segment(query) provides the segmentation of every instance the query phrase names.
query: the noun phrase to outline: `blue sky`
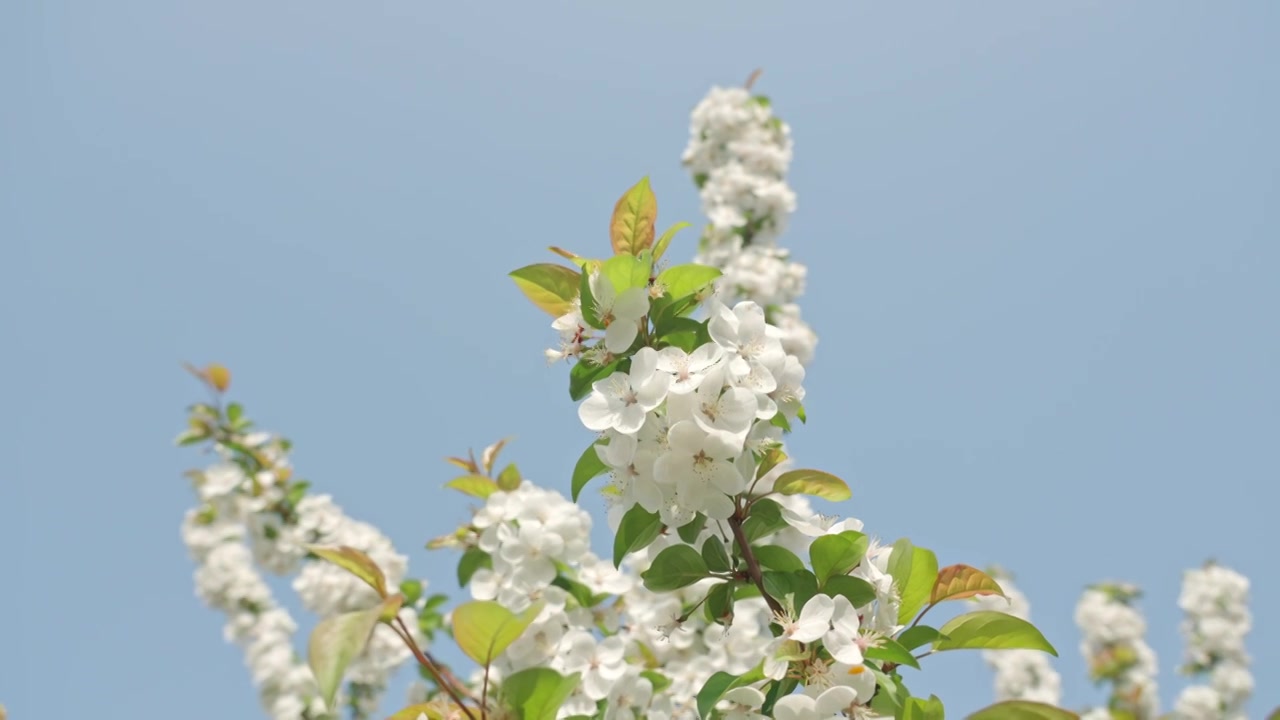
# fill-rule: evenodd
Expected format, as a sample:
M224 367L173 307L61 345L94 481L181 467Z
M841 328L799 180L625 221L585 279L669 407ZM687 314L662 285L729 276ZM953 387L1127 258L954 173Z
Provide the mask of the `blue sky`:
M466 502L439 489L451 475L439 458L515 433L508 456L541 483L563 487L587 439L565 391L565 369L544 367L549 321L521 299L504 273L546 256L549 243L601 254L609 210L620 191L647 173L659 195L660 223L700 219L696 193L679 165L690 110L711 84L735 84L763 66L759 88L794 127L799 208L784 242L811 268L804 313L823 337L808 380L810 422L791 442L801 462L846 476L855 492L846 509L884 537L910 536L948 562L997 563L1016 571L1038 622L1059 649L1071 705L1093 702L1070 615L1082 585L1113 577L1142 585L1167 706L1178 689L1180 571L1213 556L1251 576L1254 608L1280 607L1270 527L1276 506L1280 279L1279 11L1274 3L988 2L913 10L872 3L451 3L276 1L74 3L45 0L0 5L0 311L8 417L0 441L8 467L0 493L0 537L12 562L0 598L0 699L17 718L181 716L190 720L260 716L239 652L221 642L220 620L197 602L177 525L193 497L181 473L200 459L169 444L199 390L178 363L220 361L234 369L234 394L262 424L294 438L299 470L356 516L382 526L437 588L453 591L451 558L418 549L464 516ZM990 677L976 655L932 658L913 690L938 693L957 714L989 701ZM1249 642L1260 678L1251 717L1280 704L1280 615L1261 613ZM674 252L692 256L692 232Z

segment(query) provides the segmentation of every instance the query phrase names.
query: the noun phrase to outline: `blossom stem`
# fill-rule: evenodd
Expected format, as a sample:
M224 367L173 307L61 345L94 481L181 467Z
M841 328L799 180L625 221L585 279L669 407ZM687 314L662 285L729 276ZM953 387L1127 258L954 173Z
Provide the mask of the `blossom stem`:
M752 550L743 530L743 512L741 509L728 518L728 522L745 561L746 561L749 575L766 601L771 611L776 615L782 615L784 610L780 603L768 593L764 585L762 573L759 563Z
M475 716L469 707L465 704L452 684L446 681L436 663L423 652L414 639L401 618L397 617L396 622L398 626L391 626L407 645L417 661L426 668L436 683L461 709L469 720L476 720Z

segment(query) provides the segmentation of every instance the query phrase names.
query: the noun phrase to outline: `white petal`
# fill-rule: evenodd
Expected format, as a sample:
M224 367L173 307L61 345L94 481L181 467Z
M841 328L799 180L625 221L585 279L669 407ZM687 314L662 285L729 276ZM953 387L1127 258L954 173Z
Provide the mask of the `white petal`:
M579 417L583 424L590 430L601 431L611 428L616 420L617 415L610 406L608 399L602 394L594 391L579 407Z
M630 376L634 385L641 385L648 381L657 370L658 351L646 346L639 349L632 358L630 370Z
M814 711L820 717L827 717L841 712L849 707L856 700L857 694L853 688L842 685L836 685L823 692L816 700L814 704Z
M613 309L615 318L620 320L625 319L629 321L638 321L649 311L649 297L647 288L630 288L620 293L614 304Z
M761 706L765 699L764 693L757 689L749 686L743 686L728 691L723 697L724 700L753 708L757 708Z
M690 357L682 348L671 346L658 351L656 366L657 370L668 373L676 373L684 371L690 364Z
M633 404L624 407L618 412L613 427L621 433L629 434L633 434L640 430L646 420L647 411L638 404Z
M692 457L702 450L706 441L707 434L696 422L684 420L673 425L668 435L668 441L672 451Z
M815 720L819 717L814 711L814 699L801 694L793 694L779 699L774 706L774 716L776 720Z
M828 631L830 622L834 609L834 602L831 597L823 594L816 594L804 606L796 623L795 629L789 637L793 640L805 643L812 642L822 637Z
M688 366L691 371L696 372L703 372L719 361L724 353L723 348L715 343L707 343L696 349L692 354L688 356Z
M606 328L605 344L610 353L620 354L629 349L634 342L638 334L638 322L628 319L616 319Z

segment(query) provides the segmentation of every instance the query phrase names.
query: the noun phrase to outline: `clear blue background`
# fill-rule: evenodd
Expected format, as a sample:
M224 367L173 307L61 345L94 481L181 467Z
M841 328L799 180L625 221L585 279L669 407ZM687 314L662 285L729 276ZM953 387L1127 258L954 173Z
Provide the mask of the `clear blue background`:
M602 254L613 199L640 176L651 174L664 223L700 219L695 191L679 164L690 110L712 84L737 84L763 66L759 85L794 128L799 209L785 241L811 269L805 313L823 337L808 380L810 424L792 442L803 463L844 474L855 488L850 511L887 539L906 534L951 561L1013 568L1060 653L1070 705L1093 702L1070 616L1082 585L1111 577L1142 584L1167 707L1178 688L1180 571L1212 556L1250 575L1259 618L1248 643L1258 663L1253 718L1280 704L1280 587L1274 570L1280 344L1279 8L1275 3L988 2L903 9L865 3L652 3L204 2L19 0L0 5L0 363L5 391L0 529L7 562L0 597L0 698L14 718L259 717L239 650L221 643L221 619L198 604L177 526L193 495L180 473L202 460L169 444L200 391L178 363L220 361L234 369L234 394L263 425L293 437L299 470L358 517L382 526L437 588L452 590L452 557L419 549L465 516L466 499L439 490L450 474L440 457L516 433L509 455L531 477L560 488L587 439L565 391L565 369L542 364L550 322L522 300L504 273L547 256L547 244ZM976 655L932 658L915 691L939 693L957 714L989 701L992 680ZM692 256L694 232L677 240L676 255Z

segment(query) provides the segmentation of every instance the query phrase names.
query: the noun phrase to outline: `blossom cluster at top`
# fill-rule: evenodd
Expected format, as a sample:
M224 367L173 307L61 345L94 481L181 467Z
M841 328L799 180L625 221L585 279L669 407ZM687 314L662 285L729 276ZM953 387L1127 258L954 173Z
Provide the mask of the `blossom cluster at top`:
M1075 621L1083 635L1080 648L1095 680L1110 682L1113 687L1112 700L1117 709L1125 711L1138 718L1156 718L1159 701L1156 679L1158 670L1155 653L1145 640L1146 622L1135 605L1140 592L1133 585L1105 584L1089 588L1082 594L1075 611ZM1111 717L1104 708L1085 718Z
M1020 649L984 651L984 659L995 672L995 697L996 701L1013 700L1024 700L1057 705L1061 702L1061 677L1053 668L1047 656L1041 652ZM1030 621L1030 604L1026 597L1015 585L1011 576L1003 571L995 570L988 573L997 581L1004 592L1004 598L996 595L980 596L974 602L985 609L1001 611Z
M1193 685L1183 690L1176 702L1173 715L1180 720L1241 720L1246 717L1244 704L1252 693L1254 682L1248 667L1250 660L1244 646L1244 638L1251 629L1252 619L1248 606L1249 580L1232 569L1209 563L1203 568L1190 570L1185 573L1179 605L1185 614L1182 630L1188 645L1186 671L1194 674L1207 673L1208 685Z
M805 292L806 267L792 260L788 251L776 244L796 206L796 195L786 182L786 173L792 159L793 147L789 126L774 116L768 102L743 88L715 88L694 109L690 123L690 138L682 159L698 184L703 210L710 221L702 237L696 262L718 267L725 273L717 288L726 303L739 299L751 300L764 307L771 322L779 328L784 347L807 366L811 359L818 339L802 318L796 299Z
M329 563L306 561L308 544L345 545L364 551L384 569L390 582L400 583L408 561L377 528L347 517L330 496L299 493L305 486L289 483L292 473L285 440L264 432L236 431L227 426L248 427L244 419L227 420L210 406L197 406L194 415L218 458L204 470L191 473L201 505L187 513L182 528L184 542L196 564L196 593L205 603L227 614L225 636L242 647L265 710L275 720L319 719L333 716L319 695L311 669L297 657L294 645L295 621L277 601L259 568L278 576L293 576L292 586L304 608L323 618L374 604L378 598L368 586L348 572ZM409 651L388 627L378 627L365 652L349 667L347 692L342 699L358 718L375 714L390 677L409 657ZM400 611L409 628L418 624L412 607Z

